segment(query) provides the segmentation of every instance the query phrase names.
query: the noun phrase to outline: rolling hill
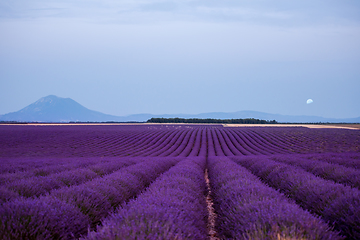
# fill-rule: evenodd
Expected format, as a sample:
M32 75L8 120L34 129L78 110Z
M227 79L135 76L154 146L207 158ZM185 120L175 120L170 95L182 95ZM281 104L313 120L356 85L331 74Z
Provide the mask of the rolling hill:
M118 116L110 115L88 109L70 98L63 98L52 95L44 97L22 109L16 112L0 115L0 121L36 122L69 122L73 121L86 122L107 122L111 121L118 122L127 122L131 121L144 122L151 118L173 118L177 117L182 118L200 118L204 119L208 118L219 119L228 119L251 118L266 120L276 120L277 122L290 123L314 123L318 122L339 123L360 123L360 118L342 119L326 118L315 116L293 116L252 111L241 111L229 113L221 112L216 112L196 114L164 114L160 115L148 114L137 114L126 116Z

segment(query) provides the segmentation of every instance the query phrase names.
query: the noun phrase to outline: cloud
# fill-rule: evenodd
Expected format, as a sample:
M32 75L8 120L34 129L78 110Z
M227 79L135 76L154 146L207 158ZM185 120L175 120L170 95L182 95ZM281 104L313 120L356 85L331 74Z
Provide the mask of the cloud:
M25 0L0 1L0 18L24 18L28 19L51 18L58 18L79 19L86 21L101 23L124 24L132 23L136 24L155 23L162 23L171 21L210 22L244 22L263 25L294 26L324 24L341 24L359 22L360 18L358 13L360 10L360 4L352 0L347 1L317 0L292 1L282 0L275 1L251 0L236 1L232 0L217 1L213 0L152 0L148 1L138 0L129 1L99 0L68 0L62 1L56 0L52 1L40 0L25 1Z

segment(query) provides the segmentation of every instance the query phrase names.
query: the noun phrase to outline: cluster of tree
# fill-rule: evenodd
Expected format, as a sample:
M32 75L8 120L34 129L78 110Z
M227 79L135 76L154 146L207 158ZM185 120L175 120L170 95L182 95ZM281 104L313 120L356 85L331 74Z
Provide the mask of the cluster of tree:
M209 119L211 118L205 119L191 118L187 119L183 118L152 118L147 121L149 123L207 123L228 124L275 124L278 122L274 120L268 121L270 120L261 120L252 118L242 119Z
M13 121L0 121L0 124L27 124L27 122Z

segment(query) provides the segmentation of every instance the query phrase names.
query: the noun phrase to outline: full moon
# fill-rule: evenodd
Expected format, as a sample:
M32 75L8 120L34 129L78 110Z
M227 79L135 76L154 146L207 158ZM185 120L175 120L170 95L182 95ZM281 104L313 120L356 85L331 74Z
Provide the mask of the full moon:
M313 102L313 100L311 99L309 99L305 102L308 104L314 103Z

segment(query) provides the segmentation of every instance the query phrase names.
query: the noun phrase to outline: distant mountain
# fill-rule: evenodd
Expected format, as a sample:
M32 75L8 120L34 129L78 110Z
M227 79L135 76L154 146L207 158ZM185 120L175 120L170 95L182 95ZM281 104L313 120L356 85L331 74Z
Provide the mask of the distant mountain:
M315 116L304 116L306 115L294 116L277 114L273 114L261 112L253 111L237 111L239 112L227 113L219 112L209 113L205 113L196 115L196 118L207 118L228 119L251 118L259 119L264 120L276 120L277 122L290 123L315 123L320 122L325 123L329 122L330 123L360 123L360 118L343 119L327 118Z
M151 118L173 118L177 117L182 118L201 118L228 119L251 118L266 120L274 120L285 123L314 123L319 122L340 123L360 123L360 118L344 119L340 119L326 118L314 116L294 116L275 114L266 113L254 111L241 111L229 113L220 112L216 112L196 114L164 114L160 115L146 114L137 114L126 116L115 116L106 114L88 109L70 98L62 98L52 95L40 99L34 103L16 112L6 114L0 116L0 121L12 121L35 122L68 122L72 121L91 122L105 122L109 121L120 122L127 122L131 121L144 122Z
M24 108L16 112L9 113L4 115L0 116L0 121L13 121L36 122L59 122L82 121L93 121L97 122L104 121L119 121L120 117L104 114L96 111L90 110L81 105L75 101L69 98L62 98L52 95L48 95L50 96L44 97Z

